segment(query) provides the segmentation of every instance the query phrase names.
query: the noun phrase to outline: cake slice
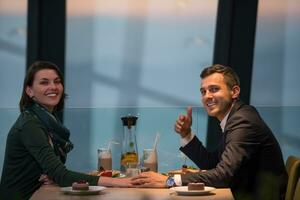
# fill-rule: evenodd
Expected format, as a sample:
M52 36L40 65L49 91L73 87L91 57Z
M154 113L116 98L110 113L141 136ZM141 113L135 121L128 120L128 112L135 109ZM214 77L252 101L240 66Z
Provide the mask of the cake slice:
M191 190L204 190L205 186L204 183L188 183L188 188L189 192Z
M81 180L77 182L74 182L72 185L72 189L75 190L89 190L89 183L87 181Z

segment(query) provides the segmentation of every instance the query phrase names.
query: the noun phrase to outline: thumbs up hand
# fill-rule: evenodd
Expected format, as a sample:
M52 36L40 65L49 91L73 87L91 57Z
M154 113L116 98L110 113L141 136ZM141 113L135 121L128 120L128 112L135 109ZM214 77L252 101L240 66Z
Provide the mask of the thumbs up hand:
M188 107L186 111L186 115L179 115L179 116L176 121L174 127L175 131L179 134L180 134L182 138L183 138L190 134L191 133L192 117L192 107Z

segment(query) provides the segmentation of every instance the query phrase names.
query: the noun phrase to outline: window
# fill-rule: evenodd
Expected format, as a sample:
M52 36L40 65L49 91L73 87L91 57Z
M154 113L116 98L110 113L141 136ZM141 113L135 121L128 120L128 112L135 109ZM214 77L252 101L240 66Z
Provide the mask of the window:
M300 131L298 124L298 117L300 113L300 95L298 86L300 69L299 66L300 37L299 39L300 29L299 23L300 17L299 11L300 7L299 1L295 0L288 0L286 1L276 0L270 1L260 1L259 6L259 10L257 22L257 27L254 62L252 86L251 103L258 107L264 118L273 130L281 145L285 159L291 154L300 155L300 150L299 145L300 139L299 135Z
M128 114L139 115L137 126L137 139L140 156L144 148L150 148L157 132L160 132L162 145L158 144L159 159L164 165L159 165L160 172L177 167L179 162L183 163L179 156L178 146L179 139L174 132L173 126L178 114L185 112L185 106L201 106L200 99L200 73L205 66L211 65L213 52L216 14L218 0L201 1L197 0L91 0L87 1L69 0L67 4L68 14L67 31L66 90L69 95L66 105L65 122L72 132L73 142L80 144L81 149L89 149L89 151L81 151L74 149L74 154L81 157L89 157L90 162L88 167L77 162L75 156L69 159L73 168L80 170L92 170L97 166L96 149L107 144L110 139L121 142L123 133L120 117ZM207 116L202 108L195 108L193 128L205 144ZM119 165L121 145L114 145L112 150L113 168L118 169Z
M67 58L66 70L67 78L66 87L71 97L68 101L67 106L72 107L149 106L176 106L199 105L200 94L199 89L200 73L203 67L210 65L212 61L217 3L217 1L177 0L118 0L114 1L98 0L88 1L68 1Z

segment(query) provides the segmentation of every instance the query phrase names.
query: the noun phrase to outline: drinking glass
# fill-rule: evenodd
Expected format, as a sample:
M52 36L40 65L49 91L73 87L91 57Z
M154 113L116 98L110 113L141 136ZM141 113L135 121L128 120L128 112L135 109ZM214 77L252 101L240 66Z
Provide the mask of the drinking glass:
M149 168L151 172L152 171L157 172L158 168L157 157L157 153L156 149L144 149L143 152L143 167L148 168Z
M126 167L126 177L131 177L138 176L141 172L141 170L138 165L134 164L127 164Z
M111 170L112 168L112 159L111 150L107 148L99 148L98 151L98 169L99 171L101 167L105 169L106 170Z

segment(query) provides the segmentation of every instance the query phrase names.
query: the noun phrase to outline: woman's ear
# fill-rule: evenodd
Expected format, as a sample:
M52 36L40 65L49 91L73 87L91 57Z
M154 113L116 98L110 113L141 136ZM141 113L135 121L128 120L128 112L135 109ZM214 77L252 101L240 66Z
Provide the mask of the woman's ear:
M232 92L231 90L232 95L232 99L238 99L240 94L240 87L237 85L236 85L232 87Z
M26 94L31 98L33 97L33 93L31 88L28 86L27 86L25 90Z

